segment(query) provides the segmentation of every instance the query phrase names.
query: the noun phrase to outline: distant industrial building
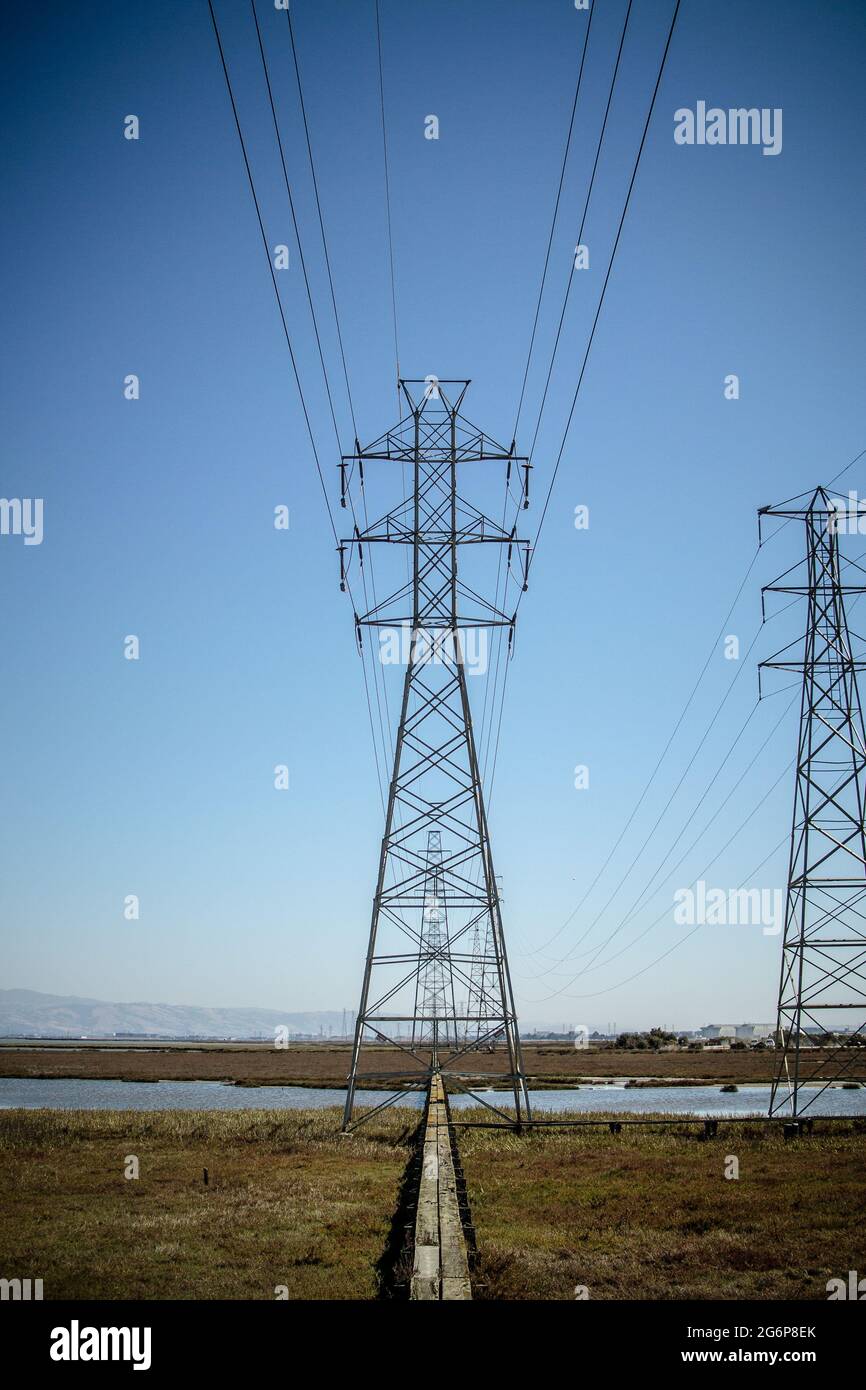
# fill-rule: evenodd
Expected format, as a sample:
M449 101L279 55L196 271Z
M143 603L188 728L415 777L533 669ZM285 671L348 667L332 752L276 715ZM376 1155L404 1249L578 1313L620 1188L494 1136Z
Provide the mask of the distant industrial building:
M765 1024L743 1023L738 1025L732 1024L715 1024L702 1027L699 1031L699 1036L709 1041L734 1041L755 1042L772 1038L776 1032L774 1024Z

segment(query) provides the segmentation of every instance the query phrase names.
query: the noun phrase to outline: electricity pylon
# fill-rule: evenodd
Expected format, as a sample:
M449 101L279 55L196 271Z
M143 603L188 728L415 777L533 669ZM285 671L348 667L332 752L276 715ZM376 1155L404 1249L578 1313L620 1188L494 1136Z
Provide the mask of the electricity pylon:
M866 835L863 830L866 789L866 741L856 673L865 665L853 652L845 604L846 595L864 593L864 585L843 583L842 566L863 570L840 556L839 535L866 522L866 512L849 513L821 487L778 507L763 508L759 515L799 520L805 524L806 557L764 591L807 597L806 633L760 665L802 675L801 709L776 1034L776 1059L769 1114L789 1113L798 1118L835 1080L859 1080L866 1054L858 1045L866 1042ZM843 1019L854 1047L840 1051L839 1042ZM811 1056L816 1045L827 1050Z
M425 1089L434 1070L440 1070L452 1089L468 1091L474 1082L505 1082L512 1094L517 1119L491 1105L505 1123L526 1122L530 1111L470 707L466 669L467 643L501 627L513 632L513 618L483 596L487 556L506 546L508 567L516 560L525 587L529 544L492 520L468 496L473 486L485 499L492 464L521 476L522 504L528 505L529 464L470 424L460 412L468 381L400 381L409 413L380 439L342 460L343 497L348 467L362 472L377 460L412 468L411 490L399 505L340 545L342 575L374 545L404 547L410 558L409 577L394 593L354 619L360 643L365 629L377 632L383 661L390 641L405 659L401 706L344 1115L344 1130L352 1126L356 1089L369 1080L393 1088L393 1094L362 1116L366 1119L407 1092ZM480 1074L471 1054L481 1048L495 1052L501 1071ZM469 999L462 1015L454 999Z
M428 831L427 866L420 947L421 970L416 981L416 1019L411 1040L420 1044L429 1043L432 1053L431 1063L434 1069L439 1069L440 1044L446 1048L457 1041L456 1009L453 974L448 967L449 939L446 897L443 891L441 831L432 829Z

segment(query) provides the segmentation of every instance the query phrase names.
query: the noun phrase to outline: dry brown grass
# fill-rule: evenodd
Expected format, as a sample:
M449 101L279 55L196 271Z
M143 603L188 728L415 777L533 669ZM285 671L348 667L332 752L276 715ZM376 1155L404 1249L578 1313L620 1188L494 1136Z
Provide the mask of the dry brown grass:
M718 1138L703 1142L683 1127L627 1127L615 1138L604 1128L553 1130L523 1136L457 1129L480 1253L475 1297L573 1299L577 1286L586 1286L592 1299L826 1299L826 1280L866 1266L866 1240L862 1220L866 1180L866 1136L843 1124L819 1126L813 1136L786 1143L779 1129L753 1122L721 1127ZM726 1155L739 1157L739 1180L724 1177Z
M44 1279L45 1298L273 1298L280 1284L296 1299L373 1299L380 1291L377 1270L387 1246L418 1112L388 1110L348 1140L338 1137L339 1111L159 1112L6 1111L0 1114L0 1276ZM586 1286L593 1299L824 1299L827 1279L866 1268L862 1215L866 1173L866 1137L850 1124L817 1122L814 1135L785 1144L780 1129L754 1121L721 1126L718 1137L702 1143L687 1125L624 1127L618 1137L598 1126L517 1134L457 1128L458 1141L479 1251L474 1296L501 1299L572 1299L576 1286ZM140 1179L124 1179L124 1161L132 1153L140 1160ZM725 1180L725 1160L732 1153L740 1159L739 1180Z
M91 1044L76 1048L53 1045L41 1048L3 1045L0 1049L0 1076L65 1077L142 1080L223 1080L259 1084L286 1084L344 1086L350 1063L350 1048L340 1044L297 1045L281 1050L267 1044L187 1046L100 1046ZM760 1051L672 1052L623 1051L611 1048L579 1049L564 1044L544 1043L524 1045L525 1066L530 1079L537 1085L626 1075L637 1077L681 1077L697 1082L722 1083L768 1082L772 1079L773 1053ZM503 1072L503 1056L480 1053L473 1055L472 1067L481 1074ZM399 1062L395 1049L379 1049L382 1071ZM807 1066L820 1066L826 1055L818 1050L808 1055ZM850 1072L861 1076L866 1054L860 1054ZM833 1054L833 1067L842 1066L846 1054Z
M338 1137L340 1114L335 1110L274 1112L102 1112L8 1111L0 1114L0 1276L44 1279L44 1298L199 1299L274 1299L276 1285L286 1285L291 1298L318 1299L374 1298L378 1292L376 1265L384 1249L408 1152L407 1129L418 1125L418 1112L389 1110L350 1140ZM134 1153L140 1160L139 1180L124 1178L125 1157ZM209 1169L209 1186L203 1183L203 1168Z

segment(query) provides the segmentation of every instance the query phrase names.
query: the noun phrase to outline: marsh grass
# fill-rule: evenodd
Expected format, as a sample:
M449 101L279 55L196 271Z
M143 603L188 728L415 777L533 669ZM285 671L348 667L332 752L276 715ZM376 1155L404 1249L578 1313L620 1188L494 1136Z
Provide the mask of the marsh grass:
M45 1298L198 1299L274 1299L277 1286L287 1286L289 1298L320 1299L375 1298L379 1291L376 1269L388 1232L418 1113L389 1109L350 1139L339 1137L340 1111L161 1112L9 1111L0 1114L0 1275L43 1278ZM138 1156L140 1178L123 1177L128 1155Z
M339 1137L339 1109L303 1111L167 1112L8 1111L0 1113L0 1277L43 1278L46 1299L152 1298L273 1299L280 1284L297 1299L370 1299L380 1296L388 1249L399 1260L400 1193L420 1115L407 1109L384 1111L350 1138ZM591 1299L824 1299L827 1279L866 1269L862 1215L866 1176L866 1135L847 1123L816 1125L814 1135L785 1143L780 1129L755 1120L720 1126L718 1137L702 1142L694 1125L628 1126L616 1137L603 1126L514 1133L457 1127L457 1138L477 1242L473 1278L476 1299L573 1299L576 1286L587 1286ZM123 1177L128 1155L139 1157L139 1180ZM724 1178L728 1156L739 1159L739 1180ZM479 1111L459 1113L459 1120L487 1118Z
M296 1044L284 1049L265 1044L116 1045L91 1043L70 1047L54 1044L36 1047L6 1044L0 1046L0 1075L39 1078L71 1077L88 1079L232 1081L246 1085L294 1085L345 1087L352 1053L348 1044ZM531 1084L543 1087L619 1077L678 1079L694 1084L771 1082L775 1064L773 1052L760 1050L691 1052L687 1051L661 1052L607 1048L578 1049L566 1044L543 1044L524 1043L525 1065ZM849 1076L861 1074L864 1055L840 1051L829 1054L817 1049L808 1054L807 1070L849 1065ZM473 1070L493 1076L509 1070L502 1053L473 1055ZM401 1065L395 1048L371 1048L384 1072Z
M574 1299L576 1286L586 1286L592 1299L825 1299L827 1279L866 1268L866 1245L862 1217L866 1187L866 1136L847 1124L817 1126L814 1135L785 1143L780 1128L752 1122L720 1127L718 1137L701 1143L698 1130L682 1125L624 1128L617 1137L603 1127L532 1132L521 1137L487 1130L458 1129L458 1141L469 1191L479 1252L474 1297L502 1299ZM724 1177L728 1155L739 1159L739 1179Z

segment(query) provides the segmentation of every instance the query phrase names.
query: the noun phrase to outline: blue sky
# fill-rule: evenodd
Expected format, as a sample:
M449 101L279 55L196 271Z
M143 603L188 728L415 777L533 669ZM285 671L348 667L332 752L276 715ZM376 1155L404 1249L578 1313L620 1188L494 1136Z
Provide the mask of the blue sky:
M381 810L353 627L270 284L206 4L157 0L142 6L43 4L17 16L7 47L6 110L4 497L44 497L44 543L1 536L4 862L0 898L6 985L118 999L315 1009L356 1006L381 827ZM863 265L866 12L856 3L684 0L644 155L518 627L490 814L519 1012L524 1020L642 1026L772 1017L780 942L755 928L704 928L653 966L680 938L671 903L781 777L761 808L705 877L736 888L787 833L797 712L779 694L758 711L696 819L692 811L756 699L754 660L782 644L768 627L745 667L716 652L668 758L600 882L572 924L545 950L606 858L662 750L756 549L756 509L833 477L865 446ZM381 0L401 367L406 376L472 377L466 413L506 443L511 437L587 18L566 0L444 0L436 6ZM373 0L294 0L293 13L359 434L371 440L394 421L394 371ZM673 6L636 2L586 232L592 263L574 289L535 452L533 531L559 446ZM336 456L248 4L216 5L271 243L289 242L293 267L279 281L327 482L336 502ZM535 423L626 1L598 0L518 445ZM283 14L258 4L343 441L350 438ZM674 110L697 104L783 108L783 151L674 144ZM759 555L728 628L746 650L760 623L760 588L799 556L802 539L791 526ZM765 740L765 749L711 829L655 899L593 960L601 946L673 843L675 861ZM624 885L606 906L665 804L734 676L737 683L668 812ZM784 847L748 883L783 885ZM273 507L290 507L290 531L273 530ZM140 896L140 920L123 920L125 895ZM123 638L140 636L141 660L124 660ZM276 763L290 767L290 791L273 789ZM127 373L141 377L140 400L123 399ZM122 138L127 114L140 116L140 140ZM590 789L574 790L575 764L590 767ZM726 374L740 376L740 400L724 399ZM573 528L575 505L590 506L589 530ZM861 463L839 485L866 491ZM428 114L439 116L439 141L423 138Z

